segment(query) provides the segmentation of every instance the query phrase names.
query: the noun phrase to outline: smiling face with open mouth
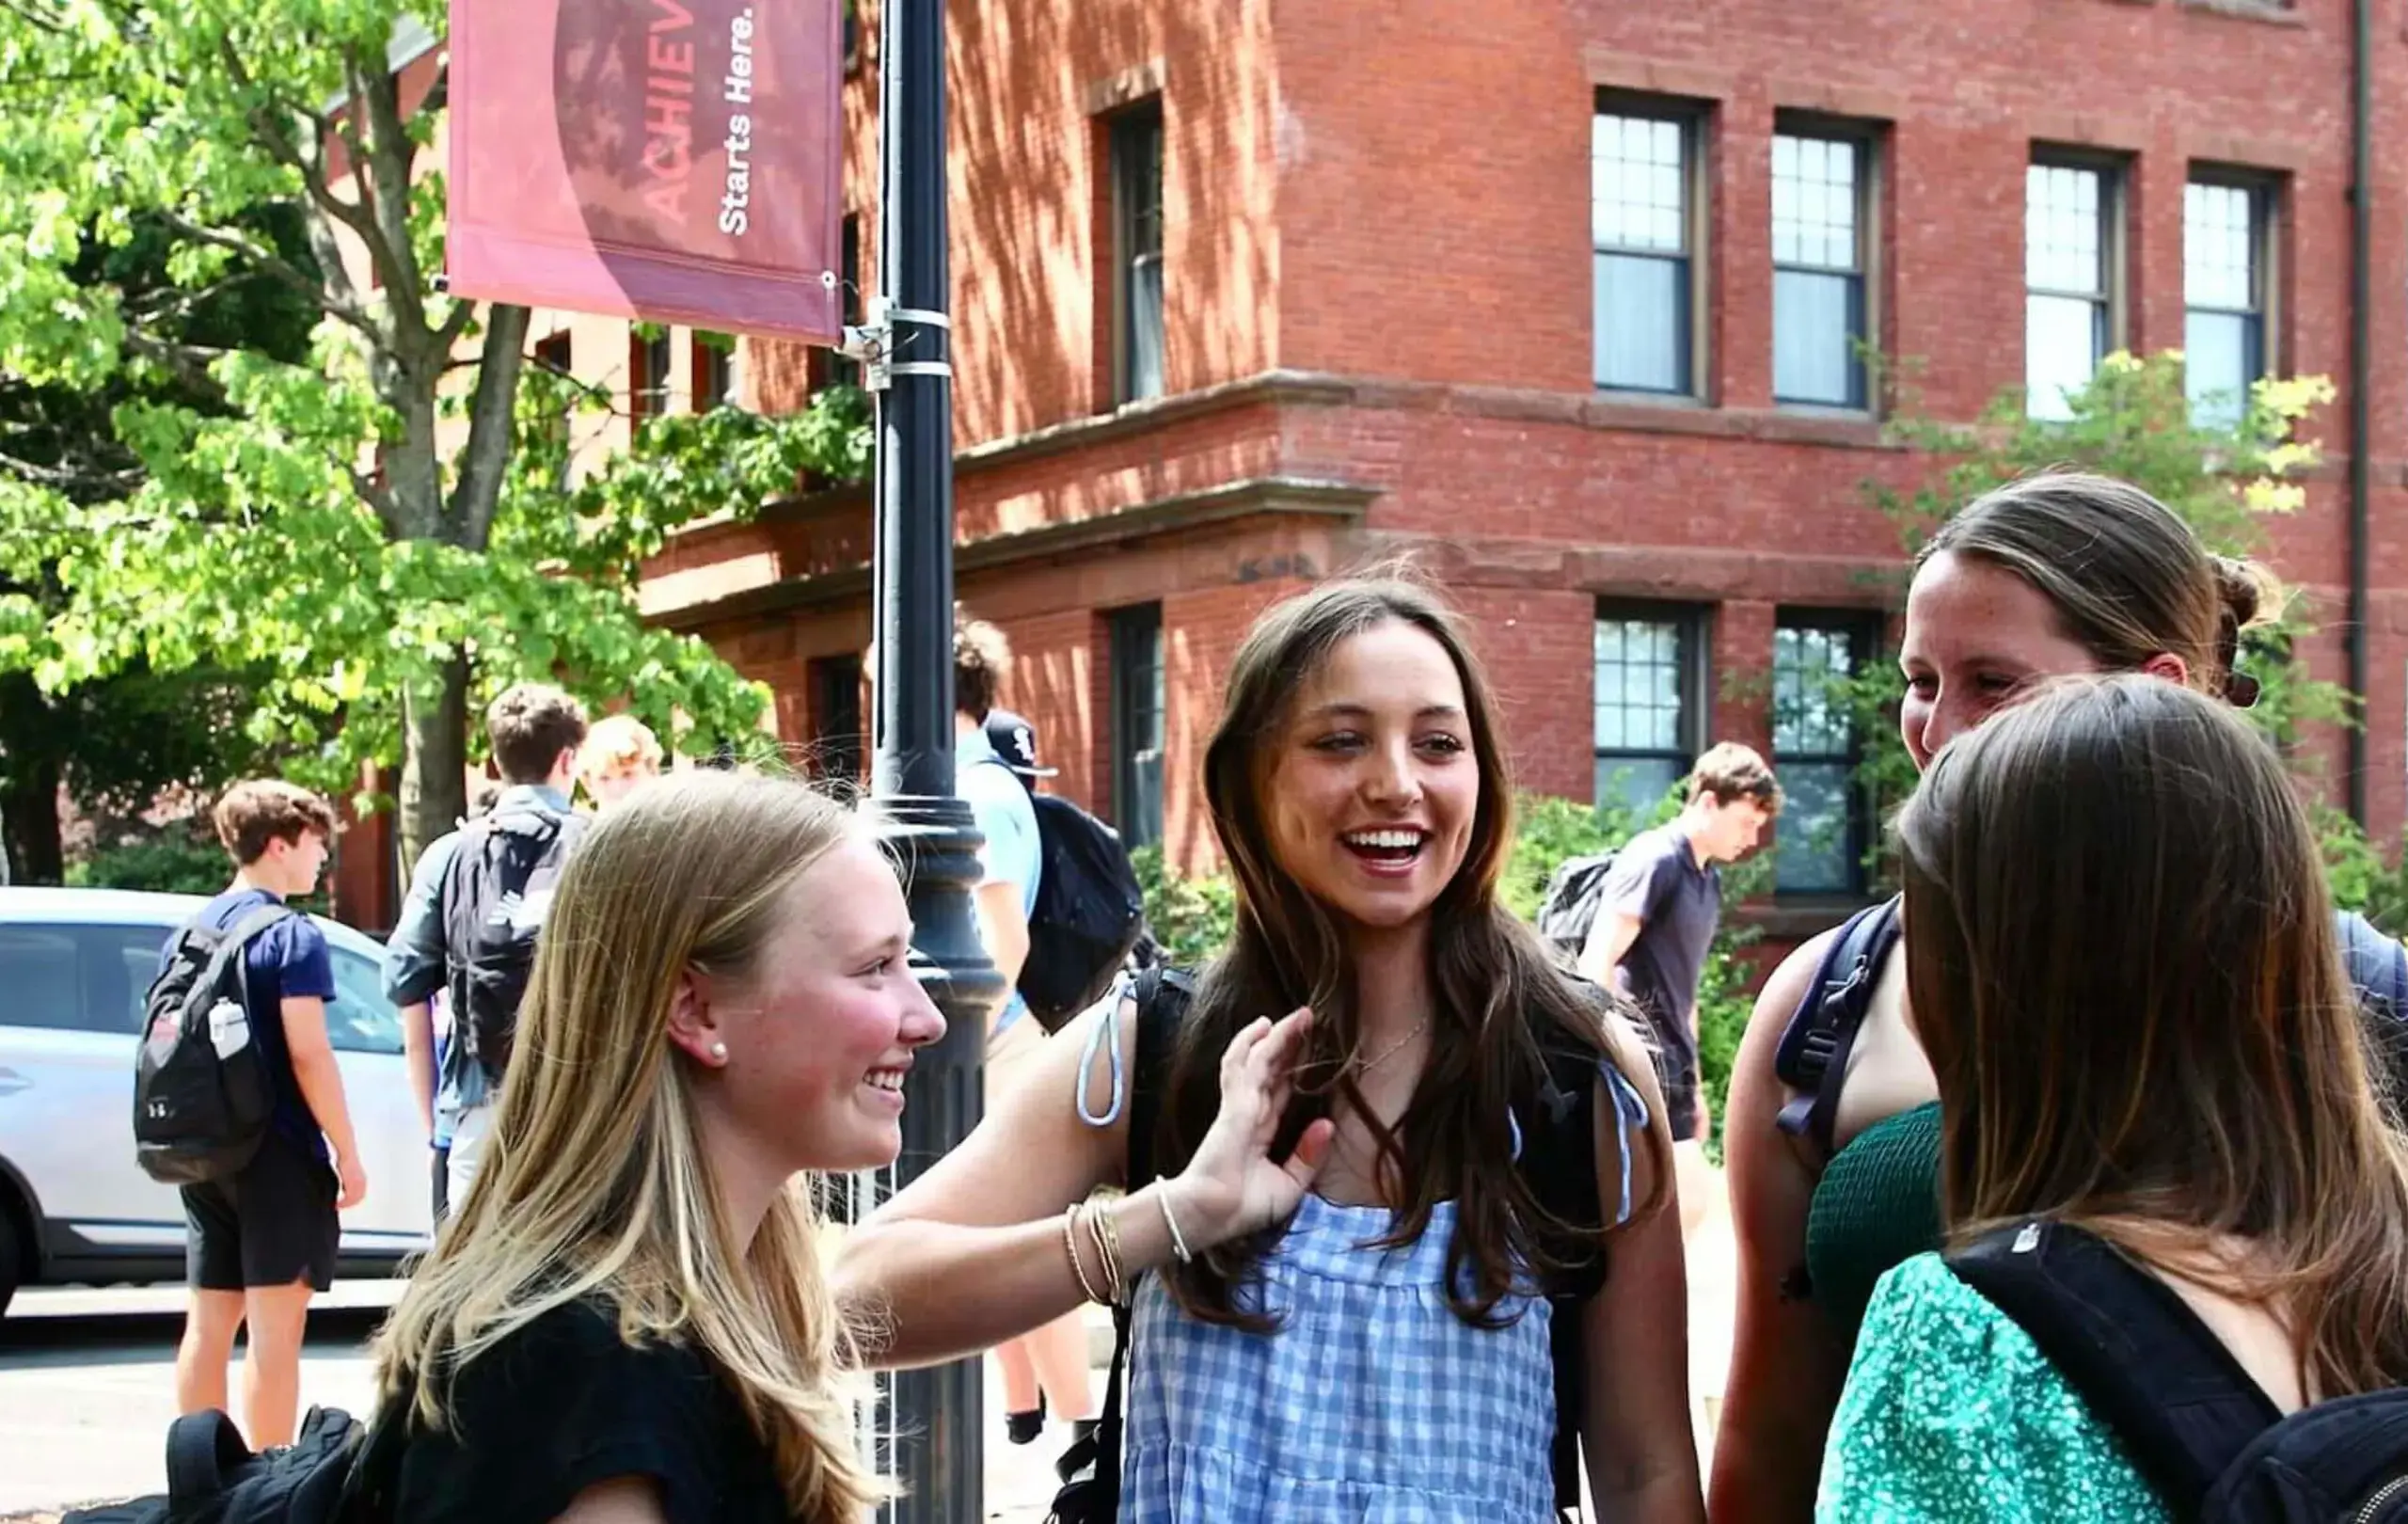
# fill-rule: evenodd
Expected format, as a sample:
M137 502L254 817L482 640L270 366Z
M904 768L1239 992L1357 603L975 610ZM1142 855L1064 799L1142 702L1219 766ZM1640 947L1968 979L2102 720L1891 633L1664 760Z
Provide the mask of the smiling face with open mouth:
M899 1151L905 1084L917 1049L940 1038L946 1026L907 964L911 923L895 873L866 836L859 836L829 852L787 885L779 921L751 977L732 982L716 1005L728 1055L719 1081L741 1125L784 1169L849 1170L890 1165Z
M1366 927L1392 929L1423 916L1463 865L1478 807L1480 780L1463 680L1447 650L1427 632L1392 620L1340 642L1295 695L1265 781L1264 811L1275 862L1297 884L1343 918Z

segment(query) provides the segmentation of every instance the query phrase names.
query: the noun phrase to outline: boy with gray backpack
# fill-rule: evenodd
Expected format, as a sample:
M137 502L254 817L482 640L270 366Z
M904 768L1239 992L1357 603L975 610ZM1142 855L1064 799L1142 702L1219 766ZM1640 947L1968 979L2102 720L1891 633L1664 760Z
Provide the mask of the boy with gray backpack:
M387 995L401 1007L407 1066L435 1153L433 1187L436 1216L465 1199L481 1161L543 918L561 872L587 823L568 801L588 721L578 701L554 687L522 683L499 694L485 715L491 754L505 786L490 811L429 845L417 866L400 920L388 942L384 974ZM452 1031L436 1064L431 1000L444 991Z

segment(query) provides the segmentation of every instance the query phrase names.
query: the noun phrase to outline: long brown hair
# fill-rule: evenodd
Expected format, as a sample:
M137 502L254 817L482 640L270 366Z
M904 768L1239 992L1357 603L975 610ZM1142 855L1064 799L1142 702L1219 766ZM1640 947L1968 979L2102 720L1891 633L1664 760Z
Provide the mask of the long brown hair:
M2028 1214L2086 1225L2159 1269L2273 1311L2294 1337L2303 1389L2327 1398L2408 1381L2408 1146L2387 1124L2358 1007L2346 977L2310 819L2273 748L2224 705L2170 682L2130 675L2061 680L1945 747L1899 818L1910 1009L1942 1096L1941 1186L1945 1214L1958 1239ZM2226 1236L2251 1246L2238 1266L2217 1257Z
M379 1389L386 1402L410 1390L420 1423L443 1428L457 1372L554 1308L585 1298L609 1307L626 1343L670 1341L694 1347L727 1384L772 1455L792 1512L814 1522L863 1518L889 1491L863 1463L852 1435L856 1342L821 1273L818 1220L804 1181L790 1182L748 1244L726 1219L697 1118L687 1062L667 1038L668 1012L685 969L742 977L776 934L782 894L795 879L863 827L844 808L799 782L700 770L663 777L592 824L564 870L541 939L485 1165L376 1341Z
M2001 566L2040 592L2053 605L2064 635L2083 646L2102 672L2134 671L2161 653L2181 658L2193 687L2246 706L2256 697L2257 682L2236 670L2240 634L2263 620L2278 591L2272 576L2255 564L2210 553L2189 525L2147 491L2116 478L2053 470L2020 479L1986 493L1937 530L1919 553L1918 566L1946 552Z
M1219 1109L1218 1058L1236 1032L1257 1017L1308 1005L1315 1012L1280 1148L1341 1101L1371 1126L1394 1220L1382 1246L1408 1245L1426 1230L1438 1201L1454 1199L1458 1215L1448 1256L1448 1287L1456 1315L1478 1327L1497 1326L1499 1300L1598 1251L1597 1225L1562 1224L1539 1206L1509 1157L1515 1105L1528 1106L1545 1085L1546 1052L1570 1045L1630 1074L1645 1060L1601 1021L1600 1000L1561 976L1529 929L1498 902L1496 890L1513 842L1512 788L1490 686L1450 611L1416 582L1394 577L1335 580L1272 609L1253 627L1234 659L1222 719L1205 754L1205 787L1213 828L1235 881L1236 925L1228 949L1204 972L1172 1063L1159 1151L1165 1174L1183 1166ZM1358 1034L1354 968L1345 935L1330 910L1298 887L1274 858L1264 797L1275 747L1295 696L1344 640L1394 622L1426 632L1446 651L1461 678L1480 790L1465 862L1430 910L1429 967L1435 996L1429 1057L1407 1107L1391 1130L1372 1120L1349 1063ZM1233 1308L1231 1294L1271 1242L1268 1235L1171 1269L1167 1283L1183 1309L1201 1319L1264 1330L1272 1319ZM1648 1135L1656 1183L1640 1213L1660 1206L1670 1147L1658 1118Z

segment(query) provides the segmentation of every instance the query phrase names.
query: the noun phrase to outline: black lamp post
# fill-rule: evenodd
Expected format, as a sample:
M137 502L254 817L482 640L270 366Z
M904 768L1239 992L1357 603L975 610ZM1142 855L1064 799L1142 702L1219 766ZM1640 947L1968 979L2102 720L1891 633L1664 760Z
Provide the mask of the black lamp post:
M944 0L885 0L881 66L881 301L868 313L874 356L866 374L879 396L875 543L876 746L872 795L904 862L916 936L914 968L949 1024L945 1039L919 1055L909 1082L896 1184L907 1183L965 1137L980 1118L986 1016L1004 990L978 940L971 901L980 841L969 807L955 796L953 665L953 459L948 291ZM889 1453L907 1493L889 1512L895 1524L943 1524L983 1518L982 1365L976 1357L894 1376L887 1393Z

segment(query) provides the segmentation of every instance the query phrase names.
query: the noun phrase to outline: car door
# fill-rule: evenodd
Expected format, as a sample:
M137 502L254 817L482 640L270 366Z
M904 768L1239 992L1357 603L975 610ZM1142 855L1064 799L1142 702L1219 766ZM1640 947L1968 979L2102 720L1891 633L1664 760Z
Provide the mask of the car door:
M150 1179L135 1161L131 1106L140 1003L170 929L163 926L18 923L0 926L0 1151L30 1186L46 1219L42 1232L56 1253L181 1253L184 1217L177 1192Z
M326 932L337 996L327 1007L327 1028L343 1077L346 1103L370 1185L365 1200L341 1217L346 1254L390 1254L424 1249L431 1234L430 1154L428 1141L407 1080L398 1012L384 995L374 944L346 929L320 922Z

